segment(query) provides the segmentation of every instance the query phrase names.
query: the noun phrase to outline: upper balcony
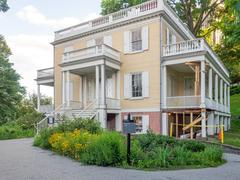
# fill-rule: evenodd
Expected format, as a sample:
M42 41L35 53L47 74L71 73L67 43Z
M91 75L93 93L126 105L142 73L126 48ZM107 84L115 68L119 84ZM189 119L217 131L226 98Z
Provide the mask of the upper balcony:
M205 49L205 43L204 39L200 38L200 39L191 40L179 42L174 44L170 44L163 46L163 56L167 56L178 55L188 53L196 52L200 51L204 51Z
M36 81L37 81L39 85L54 86L54 68L52 67L53 68L42 69L37 71L37 77Z
M96 59L97 60L105 58L110 59L117 62L120 62L120 53L116 50L111 47L104 44L100 45L99 45L86 48L72 51L64 53L62 60L62 62L63 64L77 61L80 63L82 62L86 62L86 60L91 60L91 61Z
M55 32L55 41L79 34L93 30L105 26L124 21L126 21L132 18L138 17L155 12L159 10L161 6L160 1L156 0L152 0L142 4L129 8L124 9L114 13L86 22L67 28L60 30Z

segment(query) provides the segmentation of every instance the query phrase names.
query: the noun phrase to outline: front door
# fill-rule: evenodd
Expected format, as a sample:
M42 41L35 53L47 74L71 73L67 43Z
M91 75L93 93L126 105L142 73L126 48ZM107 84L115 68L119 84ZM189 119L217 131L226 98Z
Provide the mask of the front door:
M115 120L116 122L115 117L117 115L113 114L107 114L107 128L110 130L115 130L116 129L115 127L116 125L114 124L116 124Z

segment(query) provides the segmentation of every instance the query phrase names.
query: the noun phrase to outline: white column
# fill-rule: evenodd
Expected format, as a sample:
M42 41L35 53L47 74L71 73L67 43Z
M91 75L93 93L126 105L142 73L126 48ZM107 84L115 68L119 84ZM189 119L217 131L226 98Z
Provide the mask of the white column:
M70 73L68 70L66 73L66 86L67 84L66 91L66 95L67 107L70 107Z
M220 79L220 103L223 104L223 81L224 80Z
M201 61L201 108L205 108L205 61Z
M209 85L208 86L209 90L208 88L209 92L209 98L212 99L213 98L212 95L213 97L212 89L213 83L212 85L213 81L213 77L212 79L213 73L212 74L213 71L211 67L209 70Z
M117 114L116 113L115 119L116 117L116 131L117 131L121 132L122 130L122 124L121 113Z
M218 84L218 76L219 75L215 74L215 101L218 102L218 93L219 89Z
M118 69L117 74L117 79L116 77L117 81L116 84L117 82L117 87L116 91L117 97L116 95L117 99L120 99L120 72Z
M83 79L81 75L80 77L79 90L79 100L81 104L81 108L82 108L83 102Z
M201 123L202 129L201 130L202 134L202 138L206 138L206 111L202 111L201 113L202 119Z
M227 106L227 85L228 84L224 83L224 105Z
M232 118L228 117L228 130L230 130L231 126L231 119Z
M223 118L224 124L224 131L227 131L228 129L228 117L224 116Z
M38 94L37 99L37 107L38 111L40 111L40 107L41 103L40 105L41 95L40 88L40 84L38 84L37 94L38 92L37 96Z
M106 102L106 97L105 99L106 93L105 89L106 91L105 85L106 81L105 76L105 65L101 65L101 99L102 97L101 102L102 106L104 106L105 108Z
M85 76L83 76L83 103L86 108L87 105L87 77Z
M163 69L163 75L162 79L163 78L162 86L162 90L163 94L162 92L163 96L162 98L163 100L163 108L166 108L167 104L167 67L165 66L164 65L162 71Z
M105 65L103 65L105 64L101 65L101 100L99 112L99 120L101 124L102 129L103 128L107 128L107 120L106 105L106 99L105 84L106 79L105 74Z
M216 131L214 132L219 133L220 128L219 130L220 120L220 118L218 114L217 114L215 118L215 124L217 127L216 126Z
M95 73L96 87L96 98L97 108L99 105L99 68L98 64L95 68Z
M65 71L63 71L62 74L62 102L63 106L64 106L66 99L65 100L66 95L65 94L66 88L65 75Z
M214 126L213 128L214 124L214 112L210 112L208 116L208 120L207 123L209 127L207 128L208 130L208 135L212 135L210 136L214 135Z
M168 133L168 114L166 113L162 113L162 119L161 117L162 121L162 135L166 135L167 137Z

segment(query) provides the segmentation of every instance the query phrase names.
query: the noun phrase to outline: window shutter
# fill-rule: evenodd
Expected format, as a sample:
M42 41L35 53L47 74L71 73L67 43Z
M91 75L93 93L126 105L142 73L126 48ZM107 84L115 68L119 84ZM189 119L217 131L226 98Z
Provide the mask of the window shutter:
M149 44L148 40L149 42L148 33L148 26L144 26L142 29L142 46L143 50L147 50L148 48L148 42Z
M147 132L149 129L149 115L142 115L142 133L147 133Z
M96 45L95 39L94 39L87 41L87 47L91 47Z
M124 77L124 96L126 99L130 98L132 93L131 92L131 74L125 74Z
M142 75L142 83L143 93L143 97L149 97L149 72L143 72Z
M108 46L112 47L112 36L108 35L109 36L104 36L104 44L108 45Z
M130 36L130 31L125 31L124 34L124 53L129 53L130 51L130 39L131 41Z

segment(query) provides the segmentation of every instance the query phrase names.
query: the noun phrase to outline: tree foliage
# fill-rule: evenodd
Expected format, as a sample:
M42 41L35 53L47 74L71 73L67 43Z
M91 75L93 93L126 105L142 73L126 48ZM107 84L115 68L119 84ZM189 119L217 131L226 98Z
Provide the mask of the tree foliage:
M221 31L223 35L223 37L221 43L215 47L215 49L217 53L229 70L232 83L235 83L240 82L240 1L238 0L225 0L225 6L224 15L221 19L218 25L218 26Z
M10 49L8 47L3 37L3 36L0 35L0 123L6 122L7 120L11 120L16 115L16 111L18 106L22 99L23 95L25 91L23 87L22 88L19 82L20 78L20 75L12 68L13 64L9 62Z
M37 108L37 104L38 98L37 94L33 93L34 94L29 94L28 99L29 103L32 104L33 107L36 108ZM52 97L49 97L45 95L41 95L40 102L41 105L51 105L52 103Z
M0 12L6 12L9 8L8 3L7 5L7 0L0 0Z

